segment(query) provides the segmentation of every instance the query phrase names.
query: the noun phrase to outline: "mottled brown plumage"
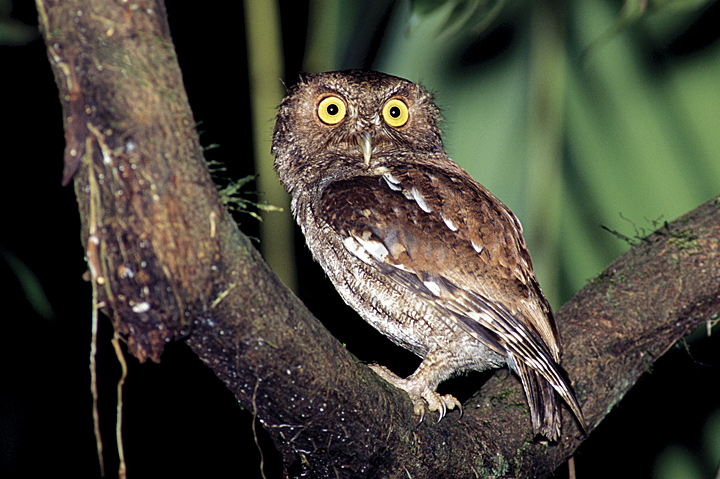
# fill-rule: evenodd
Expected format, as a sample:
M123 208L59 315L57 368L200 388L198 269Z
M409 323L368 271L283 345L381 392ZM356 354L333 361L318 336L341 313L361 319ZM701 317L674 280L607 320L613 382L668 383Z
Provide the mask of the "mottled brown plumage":
M292 209L315 259L320 263L345 301L372 325L395 342L423 358L420 366L409 378L399 378L383 366L371 366L379 375L408 393L421 417L424 413L423 398L431 411L437 410L441 416L461 404L453 396L436 394L438 384L451 376L466 371L508 366L520 376L529 403L534 431L554 440L560 435L560 418L555 391L566 401L582 426L585 422L579 405L559 367L560 343L553 314L537 283L519 222L510 210L445 154L437 124L440 115L429 94L420 86L403 79L374 72L346 71L304 76L290 91L280 107L272 147L281 181L292 196Z

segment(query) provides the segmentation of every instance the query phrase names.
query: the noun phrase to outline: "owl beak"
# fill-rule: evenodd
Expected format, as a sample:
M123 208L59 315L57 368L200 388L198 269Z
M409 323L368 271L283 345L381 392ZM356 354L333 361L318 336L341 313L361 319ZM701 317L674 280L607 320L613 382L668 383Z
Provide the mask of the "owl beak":
M364 161L366 166L369 166L370 159L372 154L372 135L368 132L367 132L357 138L357 142L363 155Z

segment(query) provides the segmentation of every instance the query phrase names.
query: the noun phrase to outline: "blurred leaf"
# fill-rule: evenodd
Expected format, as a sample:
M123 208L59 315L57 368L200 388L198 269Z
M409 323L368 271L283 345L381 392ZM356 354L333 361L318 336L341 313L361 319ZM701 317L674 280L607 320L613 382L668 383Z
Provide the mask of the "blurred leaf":
M11 252L0 246L0 258L8 265L15 276L30 305L39 315L45 319L54 319L54 313L51 305L38 278L32 270L21 260Z
M713 3L713 0L648 0L648 10L651 11L671 10L678 11L693 10ZM633 3L638 2L638 0L628 0L628 3Z
M37 27L25 24L14 19L11 16L13 5L13 0L0 0L0 45L9 46L21 46L26 44L39 37L39 32Z
M458 3L454 0L437 1L433 0L410 0L411 9L411 13L414 15L424 16L429 15L448 4Z
M21 46L26 44L39 37L39 33L36 27L30 26L8 17L4 18L0 18L0 45L11 46Z
M720 409L717 409L708 419L704 428L704 450L706 458L706 462L710 467L714 467L720 474Z
M505 0L449 0L445 2L429 0L411 0L411 15L410 25L414 25L424 20L424 17L438 14L445 17L444 21L439 27L439 39L443 41L455 36L466 29L470 29L476 34L484 31L499 14L506 3Z
M245 11L245 31L247 44L253 142L258 190L260 200L259 205L266 205L260 209L261 222L261 249L264 259L288 288L297 291L293 236L293 223L289 210L289 197L278 180L274 167L274 158L269 147L272 140L273 124L271 120L276 115L276 109L285 93L281 80L283 76L283 60L281 27L277 1L247 0L243 3ZM284 211L285 214L272 213L267 205L276 205L280 207L273 211Z
M653 479L675 479L679 478L688 479L701 479L703 476L691 452L684 448L677 446L673 446L665 449L656 462L653 475Z
M653 1L643 0L626 0L621 9L615 22L607 28L605 32L593 41L587 48L586 54L590 54L590 51L600 47L621 32L633 25L642 18L645 19L652 16L651 13L660 13L664 14L663 24L673 23L673 19L668 17L674 16L682 20L684 17L683 13L695 11L712 2L708 0L657 0Z

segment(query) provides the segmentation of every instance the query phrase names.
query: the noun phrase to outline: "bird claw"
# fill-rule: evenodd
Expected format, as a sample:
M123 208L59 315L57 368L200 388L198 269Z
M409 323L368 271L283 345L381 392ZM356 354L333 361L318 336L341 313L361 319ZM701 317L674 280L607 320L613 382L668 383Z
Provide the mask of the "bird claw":
M422 397L428 405L428 409L431 411L438 411L439 416L437 422L438 423L444 418L448 410L454 410L457 406L462 417L462 405L455 397L449 394L441 395L434 391L428 389L422 393Z
M448 410L452 410L457 407L462 417L462 404L453 396L449 394L441 395L436 392L431 390L426 384L410 379L404 379L399 377L383 366L373 364L368 366L377 374L391 384L404 391L409 395L414 407L414 414L420 417L418 424L424 421L426 404L429 411L438 411L439 416L437 422L438 423L443 419Z

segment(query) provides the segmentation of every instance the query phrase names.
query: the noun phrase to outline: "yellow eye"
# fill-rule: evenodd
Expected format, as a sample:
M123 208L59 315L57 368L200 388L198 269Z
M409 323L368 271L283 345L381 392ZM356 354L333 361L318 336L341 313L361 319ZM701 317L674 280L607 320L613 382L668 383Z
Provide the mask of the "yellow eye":
M335 125L344 119L347 111L346 106L342 99L336 96L327 96L319 102L317 109L317 114L322 122L331 125Z
M400 99L393 98L386 102L382 110L382 116L387 124L393 127L400 127L406 124L409 118L409 113L407 105Z

